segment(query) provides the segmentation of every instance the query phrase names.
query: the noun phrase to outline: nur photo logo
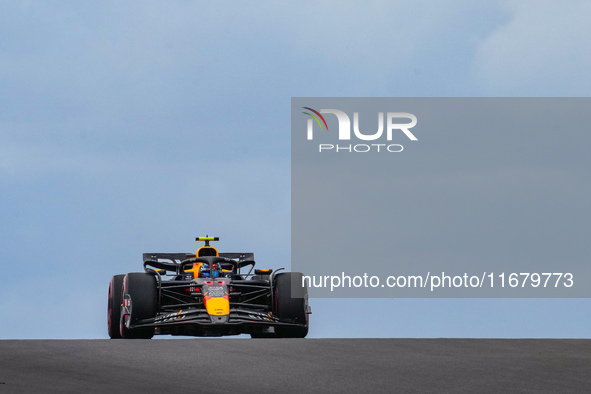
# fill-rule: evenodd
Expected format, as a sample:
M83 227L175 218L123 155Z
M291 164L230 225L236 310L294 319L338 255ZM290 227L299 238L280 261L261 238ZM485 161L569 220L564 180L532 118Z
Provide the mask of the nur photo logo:
M389 143L381 143L337 144L319 143L319 152L349 152L364 153L372 151L381 152L389 152L393 153L402 152L403 148L402 144L391 144L394 134L402 132L410 141L418 141L418 138L409 130L417 125L417 117L411 113L403 112L387 112L385 117L383 112L378 112L378 131L371 133L361 132L359 125L359 112L353 112L353 134L351 131L351 121L349 115L343 111L335 109L321 109L318 111L309 107L301 107L307 111L301 112L308 116L307 123L307 140L314 140L314 129L316 123L321 132L329 132L328 125L325 118L322 114L330 114L335 115L338 122L338 132L335 137L340 141L352 141L350 140L373 141L384 140ZM407 121L401 123L405 118Z

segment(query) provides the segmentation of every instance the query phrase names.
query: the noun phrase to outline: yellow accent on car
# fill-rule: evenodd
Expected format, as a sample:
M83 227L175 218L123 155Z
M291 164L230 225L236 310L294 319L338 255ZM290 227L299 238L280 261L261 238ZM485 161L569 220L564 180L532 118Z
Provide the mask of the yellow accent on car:
M202 254L201 251L207 249L213 249L214 253L215 251L215 256L219 257L219 253L217 249L215 247L206 245L199 248L196 253L196 257L212 256L209 254Z
M225 297L215 297L209 298L206 302L206 307L208 314L213 315L227 315L230 313L229 300L227 296Z

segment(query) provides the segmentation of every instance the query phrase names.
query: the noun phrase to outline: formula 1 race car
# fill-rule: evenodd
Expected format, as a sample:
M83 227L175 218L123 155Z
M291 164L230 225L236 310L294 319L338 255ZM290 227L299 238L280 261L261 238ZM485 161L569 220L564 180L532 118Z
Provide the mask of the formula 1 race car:
M283 268L274 271L270 269L255 269L254 253L221 253L209 243L220 238L207 236L195 238L206 243L195 254L179 253L143 253L145 272L114 276L110 281L108 304L108 331L110 338L151 338L155 335L215 336L249 334L253 338L303 338L308 334L310 307L308 303L308 292L301 273L291 272L280 272Z

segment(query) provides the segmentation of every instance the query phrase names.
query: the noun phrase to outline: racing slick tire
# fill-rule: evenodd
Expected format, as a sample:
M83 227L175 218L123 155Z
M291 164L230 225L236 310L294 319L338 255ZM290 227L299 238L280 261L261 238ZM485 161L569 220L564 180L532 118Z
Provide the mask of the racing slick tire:
M275 336L281 338L303 338L308 334L309 320L307 312L308 298L308 291L306 286L294 288L293 299L291 285L294 280L298 283L302 283L303 273L293 272L291 273L282 273L277 275L275 279L274 291L275 305L275 313L279 318L292 320L295 323L303 325L299 326L275 326Z
M108 322L108 334L111 339L116 339L121 338L120 329L120 316L122 304L122 295L123 279L125 275L117 275L112 277L109 286L107 324Z
M154 275L146 273L130 273L124 276L123 282L122 301L128 295L131 301L130 315L121 314L120 325L120 333L122 338L127 339L151 339L154 335L154 327L128 329L125 324L127 318L133 324L140 320L155 317L157 312L157 299L158 295L156 281Z

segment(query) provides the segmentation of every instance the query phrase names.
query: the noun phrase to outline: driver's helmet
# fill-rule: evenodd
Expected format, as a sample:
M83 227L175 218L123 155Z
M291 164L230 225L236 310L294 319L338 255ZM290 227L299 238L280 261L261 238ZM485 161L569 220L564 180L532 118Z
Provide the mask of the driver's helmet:
M222 270L220 265L216 263L213 263L211 269L211 275L213 278L217 278L221 276Z
M211 269L208 264L204 263L203 263L200 269L199 276L199 277L208 278L217 278L221 276L221 274L222 270L220 265L216 263L212 264Z

